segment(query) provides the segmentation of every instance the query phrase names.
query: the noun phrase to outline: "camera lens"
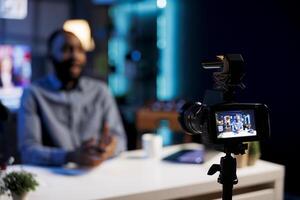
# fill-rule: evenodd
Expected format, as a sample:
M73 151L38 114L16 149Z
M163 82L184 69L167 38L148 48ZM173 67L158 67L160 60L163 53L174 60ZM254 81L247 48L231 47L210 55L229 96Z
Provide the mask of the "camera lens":
M206 110L206 106L202 105L200 102L196 102L192 103L190 102L185 104L184 104L180 110L179 115L179 119L178 117L179 122L184 130L192 134L201 134L203 131L203 127L205 120Z

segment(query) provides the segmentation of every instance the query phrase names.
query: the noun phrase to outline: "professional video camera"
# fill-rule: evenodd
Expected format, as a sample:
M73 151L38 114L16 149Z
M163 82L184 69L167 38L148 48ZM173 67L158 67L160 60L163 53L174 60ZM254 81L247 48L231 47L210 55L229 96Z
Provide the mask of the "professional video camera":
M221 69L222 71L214 73L214 78L216 85L214 91L207 92L205 98L204 97L205 104L198 102L187 102L181 109L179 116L179 122L184 130L191 134L201 134L205 141L212 144L226 144L226 145L249 141L262 140L268 138L270 134L269 117L269 111L266 105L259 103L234 103L236 90L246 88L242 82L244 75L244 62L242 56L239 54L229 54L224 56L218 56L218 61L201 63L205 69Z
M194 103L188 103L183 106L180 116L180 121L184 130L192 134L202 134L203 138L203 141L213 144L227 144L225 145L235 144L241 142L261 140L268 138L270 130L269 129L269 113L266 105L257 103L223 103L209 106L202 104L199 101Z
M208 69L220 69L213 74L215 85L215 89L207 92L204 99L204 104L197 102L189 102L184 105L179 114L179 121L183 129L190 134L200 134L204 142L215 145L219 150L221 145L221 149L226 153L226 156L221 158L220 165L213 164L208 173L210 176L220 170L218 182L223 184L223 200L227 200L232 198L232 192L233 184L237 184L236 167L236 160L231 155L232 153L237 154L244 154L248 146L242 142L262 140L268 138L270 134L269 111L266 105L259 103L239 103L235 102L235 95L237 91L246 88L242 81L245 75L244 68L244 60L240 54L228 54L224 56L217 56L217 60L212 62L206 62L202 63L203 68Z

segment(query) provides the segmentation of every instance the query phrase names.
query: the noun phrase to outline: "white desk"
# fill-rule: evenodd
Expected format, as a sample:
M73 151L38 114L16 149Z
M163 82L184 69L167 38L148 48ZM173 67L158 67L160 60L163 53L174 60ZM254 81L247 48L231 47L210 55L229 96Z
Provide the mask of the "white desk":
M208 152L205 164L200 165L186 164L175 164L156 160L144 159L141 151L124 152L120 157L107 161L100 166L80 175L67 176L57 173L63 171L58 168L45 168L29 166L23 166L24 169L36 174L40 185L35 192L31 192L28 196L29 200L78 199L86 200L90 199L129 200L144 200L175 199L196 196L200 199L214 199L220 197L222 186L217 183L218 172L213 176L206 175L209 168L213 163L219 163L220 158L224 153ZM265 199L283 200L283 190L284 168L283 166L259 160L256 166L238 169L237 173L239 181L234 187L240 194L234 197L237 199L249 200L254 198L256 200L261 199ZM179 146L173 146L165 149L164 156L179 149ZM12 166L9 170L21 168L18 166ZM195 144L190 144L190 146L198 146Z

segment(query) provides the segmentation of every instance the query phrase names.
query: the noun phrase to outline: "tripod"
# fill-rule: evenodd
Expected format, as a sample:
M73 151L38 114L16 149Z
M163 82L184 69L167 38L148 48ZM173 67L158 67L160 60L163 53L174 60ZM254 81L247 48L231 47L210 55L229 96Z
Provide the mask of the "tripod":
M247 144L237 143L239 144L225 144L224 149L224 151L226 155L223 157L221 157L220 164L213 164L210 168L208 172L208 175L212 175L219 171L220 173L218 178L218 182L223 185L222 199L225 200L232 200L232 195L233 185L237 184L238 183L238 179L236 173L236 159L231 156L232 153L236 154L244 154L246 149L248 148Z
M214 75L215 88L222 94L220 99L218 99L216 103L228 102L233 102L235 98L235 92L239 89L244 89L245 87L242 81L244 74L244 62L242 56L239 54L227 54L218 64L218 68L222 68L222 72L215 72ZM220 159L220 164L213 164L208 171L208 175L212 175L219 171L220 173L218 178L218 182L223 185L222 200L232 200L232 195L233 185L238 184L238 179L236 173L236 159L231 156L232 153L237 154L244 154L246 149L247 149L247 145L240 142L225 143L223 151L224 151L226 155ZM202 63L204 68L210 68L211 65L215 65L215 61L214 63Z

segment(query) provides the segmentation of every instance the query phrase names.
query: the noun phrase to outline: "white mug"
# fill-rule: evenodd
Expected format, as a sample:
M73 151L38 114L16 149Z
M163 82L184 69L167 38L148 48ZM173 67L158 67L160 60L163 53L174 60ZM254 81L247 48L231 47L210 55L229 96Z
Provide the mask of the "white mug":
M146 133L142 135L142 147L144 151L146 159L147 158L154 158L158 159L161 157L162 147L163 146L162 137L159 135L154 134L156 133Z

